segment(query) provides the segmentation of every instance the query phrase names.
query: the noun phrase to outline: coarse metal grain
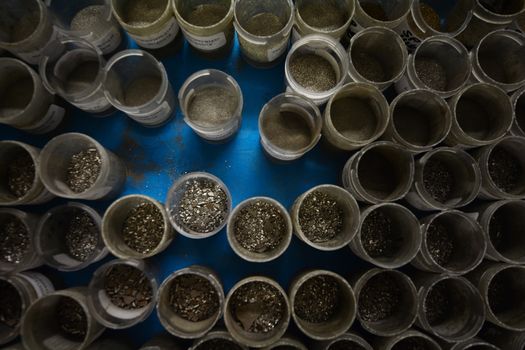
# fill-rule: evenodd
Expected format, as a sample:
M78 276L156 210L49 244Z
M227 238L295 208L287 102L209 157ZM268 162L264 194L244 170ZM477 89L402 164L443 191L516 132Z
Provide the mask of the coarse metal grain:
M284 28L285 25L278 16L272 13L268 12L263 12L253 16L248 19L243 27L246 31L253 35L258 36L270 36L277 33Z
M363 221L361 229L361 239L363 247L369 256L373 258L382 257L393 257L400 249L403 240L391 219L387 214L380 210L374 210Z
M186 21L193 25L203 27L211 26L218 23L225 17L228 12L228 7L221 4L208 4L204 3L194 7L187 15L183 15Z
M337 77L333 66L328 60L316 54L302 54L296 53L291 57L289 64L290 71L293 78L297 83L307 90L316 93L327 91L333 88L337 85Z
M25 225L16 217L8 216L0 222L0 260L6 263L15 264L19 264L28 250L30 242L29 237L29 233Z
M210 85L212 86L205 86L196 90L192 95L187 108L187 118L194 123L202 127L214 127L223 125L232 119L239 104L239 99L232 90L219 86Z
M141 27L142 26L146 26L154 22L159 19L164 12L166 8L167 2L166 0L127 0L124 8L123 15L123 19L128 25Z
M437 264L443 267L447 267L449 263L453 253L455 249L455 243L449 231L451 229L445 225L438 222L432 222L427 229L426 242L428 250L431 256Z
M242 348L238 345L231 341L226 339L221 339L217 338L219 339L211 339L206 341L194 349L197 350L242 350Z
M7 187L10 193L16 197L19 198L23 197L32 187L35 179L35 164L29 153L24 152L10 162L7 166Z
M163 237L165 225L164 219L160 210L153 203L144 202L132 209L123 224L122 233L123 240L127 246L141 254L147 254L156 248L157 248Z
M127 310L134 310L143 308L152 302L153 293L151 284L144 272L135 267L121 264L113 265L105 274L104 279L104 289L111 302L120 308Z
M523 170L517 157L508 151L501 147L495 147L489 156L488 165L489 173L491 178L498 188L507 193L512 193L518 185L523 175Z
M443 162L438 159L430 158L425 165L423 171L423 184L427 192L437 201L441 203L446 203L451 197L455 188L455 181L453 173L449 167Z
M435 326L440 324L448 319L449 317L452 305L450 303L451 296L448 289L446 283L438 283L432 287L428 293L424 304L423 311L426 316L428 322L431 326Z
M298 9L302 19L310 26L321 30L322 31L330 31L335 30L343 26L348 19L348 14L337 5L335 1L331 0L312 0L303 2L305 3Z
M360 293L358 303L358 311L361 318L362 319L367 322L376 322L388 319L394 315L399 309L399 305L403 297L401 289L397 280L387 273L382 273L374 276L366 282Z
M81 210L76 210L71 214L71 218L67 225L64 236L66 248L70 256L81 262L87 261L93 254L96 250L99 239L99 231L92 217L87 213Z
M81 341L86 337L87 331L87 317L81 305L73 299L69 297L62 297L57 307L56 312L57 323L65 336L76 341Z
M106 27L105 23L106 21L105 15L106 7L101 5L91 5L93 6L88 6L79 11L73 18L70 23L70 27L72 31L76 31L84 33L93 33L99 36Z
M75 154L71 158L68 165L66 177L66 183L71 190L76 193L81 193L91 188L98 178L100 174L102 161L99 153L96 148L90 148Z
M215 315L218 311L220 306L218 294L213 285L206 278L193 274L185 274L176 277L171 283L169 293L169 302L176 314L180 317L191 322L200 322L208 319Z
M422 82L428 87L438 91L446 91L448 84L447 77L447 73L445 69L437 60L430 58L423 57L421 58L415 58L415 68L417 75Z
M22 300L18 291L12 284L5 280L0 280L0 323L6 327L13 328L19 324L22 316Z
M334 277L327 275L319 275L309 279L302 284L298 290L295 297L294 308L295 314L304 321L311 323L322 323L330 321L337 313L341 303L341 289L339 283Z
M333 343L333 344L329 346L328 350L366 350L364 347L352 341L348 340L340 340Z
M361 75L366 79L373 82L382 82L388 80L387 74L384 69L381 61L372 55L362 51L353 53L352 54L352 62L354 66L357 71Z
M266 136L269 142L279 148L290 151L299 151L308 147L312 142L314 135L311 125L306 117L293 111L275 111L277 112L266 115L262 122L262 128L261 132Z
M315 243L324 243L332 240L340 234L343 229L344 221L344 213L342 208L336 200L332 196L316 190L308 194L304 199L299 211L299 224L307 239Z

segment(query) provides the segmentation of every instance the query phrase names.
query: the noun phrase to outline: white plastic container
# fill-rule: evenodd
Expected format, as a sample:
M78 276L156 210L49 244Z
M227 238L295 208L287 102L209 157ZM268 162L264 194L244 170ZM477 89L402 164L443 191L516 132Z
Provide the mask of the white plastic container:
M521 88L513 94L511 100L513 104L514 114L514 120L513 125L511 129L511 134L516 136L520 136L525 137L525 87Z
M315 34L320 34L327 35L339 41L346 32L351 23L355 13L355 0L332 0L328 1L318 0L297 0L295 3L295 24L293 36L295 42L306 35ZM337 22L330 23L329 19L336 16L337 13L340 17Z
M410 11L413 1L414 0L393 0L385 1L375 0L371 1L363 0L355 0L356 6L355 16L350 26L350 31L353 33L357 33L366 28L377 26L393 29L399 26L403 22ZM365 5L370 5L374 7L379 7L384 14L384 18L378 18L377 14L373 13ZM371 13L367 13L368 9Z

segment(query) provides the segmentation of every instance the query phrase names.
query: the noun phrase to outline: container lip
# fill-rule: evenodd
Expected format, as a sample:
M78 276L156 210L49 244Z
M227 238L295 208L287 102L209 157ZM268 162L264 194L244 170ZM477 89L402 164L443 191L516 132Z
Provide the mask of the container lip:
M379 20L371 16L363 9L359 0L356 0L355 3L356 9L360 9L360 14L362 14L367 20L379 23L385 25L393 24L397 22L408 15L410 11L413 0L411 0L407 1L407 5L405 10L401 15L396 18L392 20L386 21Z
M6 274L11 274L19 272L23 272L27 267L24 268L24 264L30 262L33 254L35 254L33 250L35 245L35 233L36 221L34 225L30 221L32 218L31 214L26 213L26 212L16 208L0 207L0 216L2 214L11 216L15 218L24 225L28 233L28 237L30 244L25 253L22 259L18 264L14 263L10 263L4 262L0 265L0 273ZM8 266L10 267L6 269L1 265ZM38 266L34 266L35 268Z
M230 6L225 16L218 22L212 25L208 26L200 26L194 25L185 20L182 15L179 11L177 4L179 0L169 0L172 4L173 9L178 22L186 27L193 29L197 29L201 30L205 29L209 30L213 30L217 29L225 24L232 19L234 14L234 10L235 0L230 0Z
M20 41L14 42L8 42L0 40L0 44L7 49L14 48L17 46L22 46L32 41L42 29L45 25L46 20L49 16L47 8L44 2L37 0L32 1L37 4L39 15L39 22L34 31L28 36Z
M216 327L213 329L204 336L200 338L195 340L191 347L187 350L196 350L198 346L203 344L208 341L215 339L222 339L227 340L234 343L238 346L243 350L248 350L246 346L237 342L231 335L228 331L221 328ZM151 349L154 350L159 350L157 349Z
M510 14L500 14L492 11L486 8L481 1L477 0L476 0L476 4L478 7L478 9L481 9L487 13L490 14L495 17L502 19L512 19L517 16L525 12L525 6L523 6L521 10L518 12ZM480 15L483 16L483 14Z
M328 350L332 345L333 345L340 341L345 341L345 340L354 342L355 343L362 346L365 350L373 350L372 346L362 337L356 334L351 330L342 335L333 339L327 341Z
M293 17L295 18L294 22L298 22L303 26L309 31L313 33L318 33L324 35L329 35L337 32L350 25L355 15L356 9L356 1L358 4L358 1L350 0L351 1L346 1L347 5L351 7L348 14L348 20L341 26L335 29L328 30L324 30L320 28L314 27L308 24L302 17L299 8L296 4L295 8L292 8L294 15Z
M112 13L118 21L119 23L123 23L124 24L128 27L135 29L143 29L152 27L156 25L161 22L172 9L171 4L171 0L166 0L166 7L163 12L155 21L148 23L144 25L139 25L137 26L128 24L122 17L115 8L115 1L117 0L104 0L107 2L111 1L111 5L110 3L111 9L110 14Z
M24 75L27 74L31 77L32 83L33 84L32 97L23 110L13 115L4 117L0 116L0 119L3 123L12 121L17 119L23 114L33 105L37 103L34 97L37 92L37 88L41 83L39 75L26 63L23 61L15 58L7 57L0 57L0 65L4 63L18 65L25 70Z
M63 27L62 23L55 22L55 26L56 26L58 30L74 35L76 37L85 39L93 32L89 32L78 30L76 31L71 29L70 23L73 18L81 11L90 6L92 4L87 4L78 11L67 18L68 21ZM112 9L111 5L110 0L103 0L105 4L93 4L99 6L104 7L103 16L104 20L108 22L111 21L112 15ZM53 6L54 2L51 0L50 4L47 6L50 12L54 13Z
M385 350L392 350L396 344L405 339L412 338L422 338L431 343L434 348L433 350L438 350L442 349L440 345L434 339L427 335L422 332L412 329L410 329L405 332L402 333L397 336L390 339L386 347L385 346Z
M525 125L523 126L520 125L517 120L516 110L517 110L517 103L523 99L525 103L525 86L520 89L517 90L512 96L513 111L514 121L513 125L521 132L521 134L525 136L525 128L524 130Z
M425 28L424 32L430 32L430 36L442 35L446 35L454 37L460 34L470 23L474 13L475 0L469 0L470 4L470 9L467 11L466 16L461 26L457 29L455 31L449 32L438 30L436 30L430 26L424 21L424 17L421 11L421 7L417 5L419 5L421 1L415 1L412 3L410 12L415 23L421 31L422 26Z
M18 274L13 274L5 276L7 275L0 276L0 280L5 282L15 289L19 297L21 302L20 309L22 316L31 304L31 298L28 294L27 288L22 285ZM15 326L11 327L7 334L3 337L0 338L0 344L3 345L10 342L14 339L19 335L22 323L22 318L20 318L18 322ZM27 285L28 281L25 281Z
M288 20L281 30L276 33L269 35L255 35L249 32L242 26L238 20L237 15L237 6L244 0L232 0L234 3L234 24L237 31L243 36L250 41L256 43L262 42L266 42L268 39L272 39L282 37L287 37L291 31L294 23L294 6L292 0L281 0L287 4L290 11L290 14Z
M476 338L469 340L459 343L457 343L450 348L450 350L471 350L478 346L482 346L485 348L486 347L492 350L499 350L500 348L483 340Z
M289 337L285 335L279 340L275 343L267 347L261 349L264 350L272 350L277 348L281 346L288 346L296 348L298 350L308 350L304 344L294 338Z

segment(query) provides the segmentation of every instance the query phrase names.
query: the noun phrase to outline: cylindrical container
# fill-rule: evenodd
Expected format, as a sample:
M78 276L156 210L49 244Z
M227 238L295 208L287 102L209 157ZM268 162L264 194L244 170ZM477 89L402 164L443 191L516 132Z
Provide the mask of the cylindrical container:
M216 273L207 267L194 265L174 272L163 282L159 289L158 295L157 314L162 325L168 332L177 337L187 339L201 338L211 330L222 316L225 297L223 287ZM196 295L195 299L191 300L192 295Z
M108 253L101 236L101 216L97 211L90 207L81 203L71 202L66 204L52 208L41 217L36 233L35 242L35 249L47 265L62 271L78 271L104 258Z
M361 148L377 140L386 130L389 120L389 108L388 103L384 95L373 85L366 83L350 83L345 85L330 98L325 109L323 120L323 135L333 146L341 150L350 151Z
M290 212L291 217L294 228L294 232L300 240L314 248L325 251L331 251L340 249L348 245L355 236L360 223L360 211L357 203L353 196L344 189L338 186L326 184L317 186L312 188L301 195L296 199Z
M169 223L168 216L165 209L162 204L152 198L142 195L130 195L121 198L114 202L106 211L102 220L102 237L107 248L114 255L122 259L143 259L151 257L158 254L166 249L174 238L175 233ZM149 237L151 241L146 241Z
M23 273L13 274L7 277L0 277L0 289L2 297L2 301L5 305L2 312L2 326L0 330L0 345L4 345L17 338L20 332L21 321L28 307L38 299L54 291L53 285L47 277L39 273L33 272L25 272Z
M64 109L54 104L54 97L45 89L39 76L30 66L19 60L5 57L0 59L0 99L2 103L0 107L0 123L9 125L24 131L35 134L42 134L54 130L62 120L64 116Z
M44 84L49 91L56 93L75 106L80 109L93 114L106 115L114 110L104 94L103 86L104 68L106 63L101 51L94 47L89 42L71 37L59 39L62 54L54 61L55 52L44 51L43 56L40 62L39 70Z
M400 36L395 32L390 29L382 27L370 27L353 36L350 42L349 50L349 77L351 81L369 83L383 91L402 78L406 68L408 59L408 55L406 47Z
M293 231L292 221L285 207L277 201L271 198L265 197L252 197L242 202L235 207L228 218L227 231L227 236L229 244L232 249L238 256L247 261L260 263L272 261L284 254L291 242ZM242 230L247 230L251 231L253 228L253 232L239 232ZM265 222L264 225L254 224ZM241 237L244 241L240 241Z
M445 349L454 350L501 350L500 348L496 346L486 342L480 339L475 338L470 340L455 344L448 344L444 347Z
M419 301L418 326L435 336L448 342L459 342L471 339L480 331L485 320L485 309L482 298L477 288L464 277L432 274L424 274L415 279L416 286L419 286Z
M27 144L15 141L0 141L0 179L3 179L0 189L0 205L4 206L9 206L25 204L39 204L47 202L54 197L51 193L47 191L41 181L40 174L38 170L37 164L39 160L40 150Z
M413 325L417 318L418 304L417 290L412 281L408 276L401 272L394 270L386 270L375 268L357 276L353 285L357 302L357 317L363 328L373 334L384 337L393 336L400 334L408 330Z
M186 237L193 239L202 239L210 237L220 232L226 225L232 206L232 197L226 185L217 177L211 174L203 172L193 172L185 175L176 180L168 192L165 205L171 225L175 228L176 231Z
M27 213L17 209L5 208L0 208L0 232L2 237L0 247L0 273L6 275L32 269L38 267L43 263L41 258L34 249L34 238L38 221L38 217L32 214Z
M443 147L432 150L417 160L416 165L415 178L412 187L406 197L406 200L413 206L418 209L427 211L452 209L462 207L472 202L478 196L481 186L481 173L478 165L474 158L463 150L456 148Z
M486 35L471 53L472 65L473 66L472 75L477 81L493 84L498 86L507 92L511 92L519 88L525 84L525 35L512 30L499 30Z
M511 128L513 121L513 108L509 96L500 88L492 84L478 83L466 87L460 91L453 97L449 101L453 117L453 122L450 134L445 142L452 146L459 146L465 148L469 148L485 146L496 142L505 136Z
M372 346L363 338L355 333L350 332L342 335L334 339L323 341L317 342L313 344L313 350L322 350L345 349L345 347L353 348L360 350L373 350Z
M415 349L419 348L427 350L442 350L441 346L433 339L425 334L415 330L410 330L404 333L393 337L376 339L376 342L373 343L374 349L381 350L396 350Z
M345 34L354 16L355 10L355 0L297 0L295 3L295 14L294 41L311 34L322 34L330 36L338 40Z
M393 141L416 153L428 151L442 142L448 135L452 126L452 116L450 108L446 101L437 94L428 90L418 89L401 93L392 102L390 106L390 119L388 127L383 138Z
M503 350L522 350L525 346L525 332L517 332L506 330L502 328L494 326L492 326L487 329L488 330L483 332L483 339L489 341L493 344L499 346Z
M361 213L361 218L360 227L356 236L350 244L352 251L361 258L379 267L387 269L395 269L407 264L417 255L421 245L421 232L419 222L413 213L408 209L396 203L384 203L365 208Z
M170 335L166 334L162 334L155 337L142 346L139 350L181 350L176 341L176 338Z
M240 281L231 288L226 298L224 312L224 322L232 338L239 343L246 346L259 348L266 347L278 341L285 333L288 327L291 315L291 307L286 293L278 283L272 279L260 276L251 276ZM197 350L199 347L193 347Z
M216 328L210 332L202 338L195 340L193 344L188 350L204 350L209 349L210 346L222 346L226 349L239 350L248 350L248 347L238 343L234 340L229 332L224 330L221 328ZM173 350L169 348L168 350Z
M287 91L291 91L310 99L317 105L321 105L328 101L331 96L344 84L348 73L349 63L348 55L341 44L333 38L326 35L319 35L313 34L306 36L294 43L287 56L285 66L285 79L287 87Z
M290 35L293 26L294 10L294 3L290 0L241 0L235 2L234 24L238 37L241 51L247 60L257 66L260 65L271 65L282 57L288 48Z
M381 141L370 144L355 154L349 159L344 168L342 174L342 181L345 187L357 200L372 204L388 202L393 202L402 199L409 191L414 178L414 159L411 153L401 146L390 142Z
M293 319L298 328L306 335L310 338L317 340L329 340L343 335L352 325L356 316L356 298L351 286L346 279L335 273L324 270L314 270L300 274L294 279L289 290L289 296Z
M260 142L265 152L273 158L282 161L291 161L300 158L315 147L321 138L322 120L321 114L318 107L310 100L293 93L286 92L276 96L264 105L259 115L259 126Z
M243 94L238 84L233 77L221 71L213 69L209 69L199 71L190 76L184 83L179 91L179 104L183 114L185 122L189 126L201 137L206 140L213 142L227 140L237 132L241 125L243 105Z
M366 28L377 26L393 29L399 26L404 21L412 6L413 0L392 0L388 1L376 0L355 0L356 4L356 10L354 19L350 26L350 30L352 33L356 33Z
M294 337L290 337L285 335L285 336L275 343L269 346L262 349L263 350L277 350L281 349L296 350L308 350L308 348L301 342Z
M514 120L513 125L511 129L511 134L518 136L522 136L525 137L525 86L521 89L520 89L513 94L511 100L513 104L514 114Z
M471 73L472 67L467 49L457 40L445 35L428 37L417 48L414 53L409 55L407 67L404 77L395 84L396 91L399 93L410 90L417 89L427 89L432 91L445 98L451 97L459 92L467 83Z
M157 127L167 122L175 112L175 97L165 69L163 64L155 59L151 54L141 50L125 50L113 56L104 68L105 74L103 83L105 96L114 107L124 112L132 119L147 127Z
M34 302L28 309L22 321L21 338L24 345L27 349L42 350L62 349L67 350L84 350L104 332L105 328L97 322L89 310L87 304L87 298L88 292L87 288L72 288L54 292L47 295Z
M47 3L49 9L54 16L54 22L65 35L72 35L84 39L92 43L96 47L105 55L110 54L118 48L122 41L122 37L119 25L112 15L111 5L110 0L79 0L75 1L63 0L50 0Z
M120 341L116 339L112 338L105 338L98 340L91 344L86 350L131 350L136 349L129 345L129 343L124 340ZM176 348L172 349L175 350L179 350Z
M145 320L155 309L157 298L158 282L152 267L147 263L141 260L120 260L116 259L104 264L95 271L89 285L89 293L87 297L87 302L90 312L97 321L106 327L113 329L123 329L131 327Z
M63 198L93 200L114 196L119 193L126 179L126 171L125 166L117 156L105 148L94 139L86 135L78 133L66 133L51 139L41 151L38 167L42 181L48 190L55 195Z
M171 0L177 20L186 39L192 47L200 52L211 55L216 54L220 54L229 50L233 43L234 37L233 21L235 0Z
M174 41L179 31L179 27L173 13L170 0L147 1L141 0L111 0L113 14L120 24L133 40L140 46L146 49L158 49L166 46Z
M476 268L482 261L485 255L487 247L487 242L484 231L480 225L468 215L462 212L455 210L443 211L427 217L421 220L423 237L421 249L416 258L412 261L412 265L421 270L436 273L445 273L451 275L459 275L467 273Z

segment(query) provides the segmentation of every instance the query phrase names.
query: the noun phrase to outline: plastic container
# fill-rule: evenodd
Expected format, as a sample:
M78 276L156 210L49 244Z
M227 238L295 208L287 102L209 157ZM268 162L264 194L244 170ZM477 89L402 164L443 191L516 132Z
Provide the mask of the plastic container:
M122 342L115 339L110 338L106 338L104 339L98 340L89 346L86 350L130 350L134 349L126 342L124 341ZM176 347L174 350L178 350Z
M224 299L225 299L223 287L217 274L209 268L201 266L194 265L174 272L160 285L158 295L157 314L160 321L164 328L170 333L178 338L189 339L194 339L203 337L213 328L222 316L224 305ZM176 313L173 307L170 303L170 291L177 278L184 275L193 275L205 279L213 288L217 295L218 302L218 307L215 313L207 319L197 322L193 322L183 318ZM197 307L201 305L194 305Z
M226 342L231 343L231 346L235 345L242 350L248 350L248 347L238 343L234 340L229 332L224 330L221 328L216 328L203 337L194 341L192 346L187 350L205 350L208 345L208 342L212 342L215 340L221 340ZM172 350L171 348L166 350Z
M477 288L464 277L432 274L424 274L413 280L419 288L419 303L418 326L433 335L447 342L461 342L473 338L481 329L485 320L485 309L483 300ZM434 311L434 309L444 307L449 311L445 313L440 309ZM427 305L428 300L436 305ZM437 315L429 314L428 310L432 313L437 311ZM434 297L433 293L440 293Z
M483 332L483 337L491 343L497 345L503 350L522 350L525 345L525 332L515 332L506 330L499 327L493 326L489 326L487 331Z
M257 66L261 65L265 66L272 65L282 57L288 48L290 36L294 22L294 3L290 0L241 0L235 2L234 17L234 24L238 37L241 51L248 62L252 63Z
M117 195L120 191L126 179L126 170L124 165L118 157L106 149L94 139L86 135L78 133L67 133L58 136L50 140L42 150L40 157L40 162L38 166L42 180L48 191L59 197L74 199L97 200L95 199L108 198ZM68 170L72 157L88 150L96 150L100 159L100 172L94 183L84 191L78 193L73 191L67 184Z
M285 79L287 90L294 92L313 101L316 105L321 105L328 101L332 95L343 86L346 78L349 67L349 60L348 55L341 44L330 36L313 34L306 36L294 43L287 56L285 64ZM315 90L304 86L299 83L292 73L291 61L300 56L318 60L317 63L327 61L332 68L335 75L332 87L326 90L320 86ZM312 80L317 80L313 72L308 68L315 68L313 67L298 67L299 74L310 72ZM303 62L302 65L308 64ZM325 70L324 74L328 74Z
M44 84L48 90L59 95L73 105L82 110L97 115L107 115L115 110L105 96L102 85L104 74L103 68L106 63L101 51L93 46L88 42L82 39L78 39L71 37L65 37L59 40L61 53L62 52L61 56L54 60L55 52L44 51L43 56L40 62L39 70Z
M525 137L525 86L514 93L511 100L513 104L514 114L514 120L513 125L510 133L516 136L520 136Z
M277 201L271 198L265 197L253 197L243 201L235 207L228 218L227 231L227 236L229 244L232 249L238 256L247 261L257 263L262 263L274 260L281 256L288 248L292 240L293 228L292 221L285 207ZM251 251L243 247L237 239L235 235L235 230L237 217L242 209L259 202L265 202L275 207L281 214L286 226L285 232L282 233L283 236L278 246L273 249L263 252L259 252Z
M108 253L101 236L101 216L97 211L86 205L76 202L69 202L69 203L55 207L47 211L40 219L36 233L35 242L35 248L46 264L60 271L77 271L103 259ZM81 236L73 237L67 237L68 230L72 230L74 224L79 225L82 219L77 219L80 215L87 215L93 225L90 229L96 234L93 241L84 241ZM73 240L77 244L89 244L93 251L88 255L81 258L72 254L68 247L69 240ZM83 235L87 234L85 227L83 230L77 231L76 235ZM84 252L79 251L78 254L84 254ZM76 219L80 221L73 221Z
M412 265L421 270L436 273L444 273L450 275L460 275L468 273L477 267L482 261L485 255L487 248L487 243L485 233L481 226L467 214L456 210L438 212L421 220L423 237L421 249L416 258L412 261ZM443 232L433 232L434 227L438 229L441 227L445 229L445 239L450 239L450 255L446 262L438 260L432 253L435 252L439 254L440 246L435 247L432 239L444 239L438 235ZM434 238L437 233L438 238Z
M151 257L160 253L166 249L173 240L175 233L169 223L166 211L162 204L150 197L142 195L130 195L117 199L106 211L102 220L102 237L106 246L111 253L121 259L143 259ZM122 235L122 228L124 223L129 216L131 211L140 205L145 203L154 205L159 211L163 218L163 225L164 229L161 240L155 248L146 253L139 252L133 249L126 244Z
M419 223L415 215L408 209L396 203L385 203L368 207L361 211L361 223L357 234L353 241L350 243L350 247L356 255L372 264L381 268L390 269L398 268L409 263L417 254L421 245L421 232ZM399 248L391 255L375 256L371 256L365 248L362 236L363 223L370 214L377 211L389 219L392 223L392 228L396 230L394 233L400 236L391 238L399 241Z
M105 55L112 53L118 48L122 41L122 37L120 27L118 23L112 15L112 12L110 0L82 0L73 2L68 0L51 0L46 3L50 11L54 16L54 22L63 33L84 39L90 42L96 47Z
M179 91L179 104L183 114L185 122L194 130L196 134L206 140L214 142L227 140L235 134L241 126L243 105L243 95L240 87L233 77L221 71L213 69L205 69L197 72L190 76L184 83Z
M445 140L451 130L452 124L452 114L449 106L445 100L437 94L431 91L422 89L418 89L401 93L392 102L390 106L390 113L389 124L383 138L396 142L415 153L429 151Z
M94 273L89 286L89 293L87 297L87 302L90 312L99 323L111 329L122 329L129 328L138 324L148 318L155 308L157 300L158 281L151 265L141 260L121 260L115 259L99 267ZM121 307L113 303L105 288L107 275L111 269L119 265L132 267L142 272L143 276L149 283L152 293L152 299L148 304L143 307L129 310Z
M375 349L380 350L401 350L408 349L404 346L411 346L411 340L413 339L419 343L422 343L422 347L426 350L442 350L441 346L434 340L430 337L418 331L414 330L410 330L406 332L397 336L386 338L380 338L375 340L377 341L373 344Z
M402 199L409 191L414 178L414 159L411 153L401 146L390 142L381 141L370 144L352 156L345 165L342 175L342 181L346 189L359 201L371 204L393 202Z
M167 122L175 112L175 97L165 69L163 64L155 59L151 54L141 50L126 50L118 53L111 58L104 69L105 73L103 85L106 97L113 106L125 113L131 118L146 127L158 127Z
M356 235L360 220L360 212L359 207L354 197L343 188L333 185L326 184L317 186L312 188L301 195L296 199L290 212L295 234L303 242L316 249L324 251L331 251L340 249L348 245ZM318 192L327 195L332 200L336 202L343 214L343 223L342 230L332 239L325 242L315 242L309 239L304 232L301 224L300 213L305 200L311 195Z
M400 36L392 30L384 27L369 27L362 31L352 37L348 51L350 60L349 69L349 77L351 81L368 83L373 85L383 91L402 78L405 72L408 60L408 55L406 47Z
M294 93L286 92L274 97L263 107L259 115L259 127L260 141L264 151L271 157L280 161L292 161L300 158L314 148L321 138L322 120L321 114L318 107L311 101Z
M202 53L212 55L222 54L231 48L234 40L234 32L233 21L235 0L171 0L176 18L186 39L193 48Z
M370 281L382 275L387 276L395 283L401 297L394 309L393 313L386 318L376 321L369 321L363 318L358 309L357 318L362 326L366 331L378 336L386 337L399 335L411 328L417 318L418 302L417 290L411 279L403 273L395 270L386 270L375 268L367 271L361 274L355 279L355 283L352 284L355 292L357 303L359 306L361 294Z
M8 256L2 256L2 260L0 262L0 273L3 275L13 274L19 272L32 269L38 267L43 263L41 258L36 252L34 248L34 239L38 218L37 216L17 209L5 208L0 208L0 226L2 229L2 234L5 235L7 230L10 230L11 223L14 222L22 224L27 232L27 239L24 240L26 245L25 250L18 255L11 256L10 250L7 250ZM1 247L3 251L5 248Z
M284 348L284 349L293 350L308 350L308 348L301 342L294 337L289 336L285 336L278 341L274 344L267 347L263 348L263 350L271 350L275 349L276 350Z
M456 344L449 345L445 346L445 349L454 350L500 350L500 348L496 346L486 342L480 339L474 338L476 339L473 339Z
M525 34L525 12L517 16L513 24L513 28L519 31L520 32Z
M13 289L10 292L16 293L19 304L19 309L17 311L22 318L28 307L39 298L54 291L54 287L47 277L39 273L33 272L25 272L6 276L0 276L0 280L4 288ZM17 338L20 332L21 320L20 320L14 325L3 323L0 332L0 345L4 345ZM12 298L11 300L5 302L13 302Z
M464 151L457 148L441 147L433 150L427 153L417 160L416 165L416 169L414 182L410 190L405 199L414 207L420 210L430 211L435 210L443 210L459 208L465 206L473 201L478 196L481 186L481 173L478 165L474 158ZM436 183L436 179L441 179ZM428 175L424 175L428 171Z
M364 0L355 0L356 6L355 17L350 26L350 31L353 33L357 33L366 28L378 26L393 29L399 26L403 22L410 11L413 1L414 0L392 0L388 1L374 0L370 1ZM382 15L379 17L377 12Z
M175 338L173 336L166 334L162 334L155 337L142 346L139 350L183 350L178 345Z
M228 215L230 214L232 206L232 200L231 195L226 185L217 177L211 174L203 172L195 172L191 173L188 173L176 180L168 192L165 205L169 220L176 231L187 238L196 239L202 239L210 237L218 233L226 226ZM177 218L179 211L180 204L183 199L189 185L192 182L207 184L211 184L220 188L226 197L226 210L221 221L221 223L212 230L208 232L197 232L187 227L181 222Z
M290 302L286 293L278 283L272 279L261 276L252 276L243 279L235 284L228 293L226 298L224 312L224 322L232 338L237 342L248 347L262 348L273 344L279 340L285 333L289 324L291 312ZM231 304L232 297L241 287L252 283L264 283L277 290L282 298L284 311L281 319L270 332L264 333L256 333L245 331L235 319ZM199 348L195 345L193 349L197 350Z
M399 93L410 90L419 89L428 89L444 98L448 98L458 93L467 83L471 73L472 67L467 49L457 40L445 35L440 35L427 38L415 49L414 53L410 54L408 60L407 69L404 77L395 84L396 91Z
M453 114L453 121L452 128L446 143L452 146L459 146L465 148L470 148L484 146L494 143L502 139L512 126L513 120L513 109L511 101L505 91L495 85L483 83L478 83L466 87L449 100L450 107Z
M334 339L324 341L316 342L314 343L312 348L315 350L330 350L342 343L346 345L349 344L354 346L360 349L360 346L364 350L373 350L372 346L363 338L355 333L350 332L342 335Z
M140 46L146 49L158 49L166 46L175 40L179 31L179 27L173 13L170 0L165 0L149 2L145 5L143 1L139 0L111 0L113 14L120 24L132 39Z
M297 0L295 3L295 23L293 36L295 41L307 35L314 34L324 34L339 40L346 32L351 23L355 13L355 0L333 0L329 1L315 0Z
M53 130L59 125L64 116L64 109L54 104L54 97L45 89L39 76L33 69L23 62L17 59L4 57L0 59L0 98L3 102L0 108L0 123L9 125L18 129L35 134L43 134Z

